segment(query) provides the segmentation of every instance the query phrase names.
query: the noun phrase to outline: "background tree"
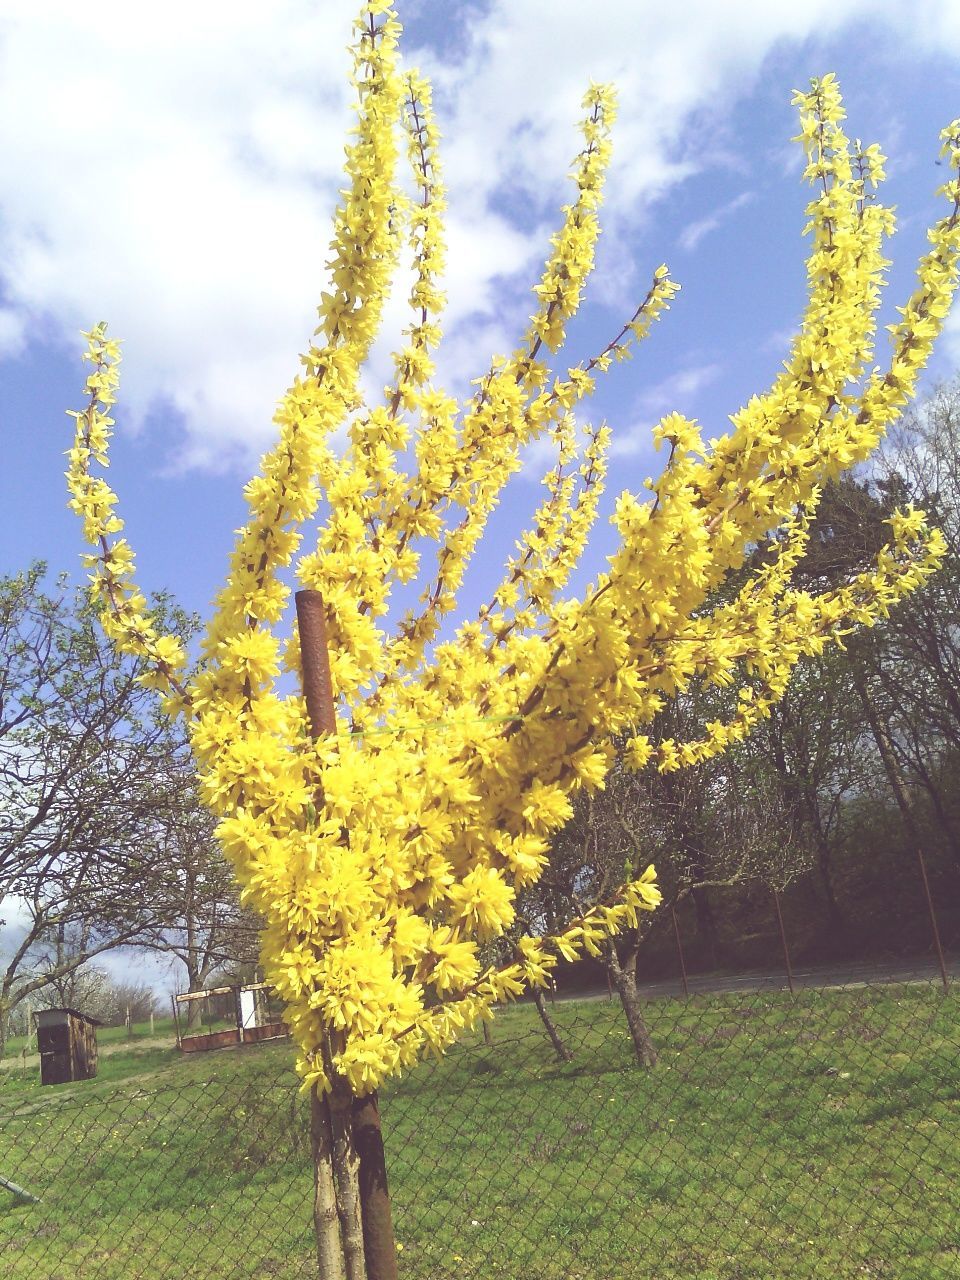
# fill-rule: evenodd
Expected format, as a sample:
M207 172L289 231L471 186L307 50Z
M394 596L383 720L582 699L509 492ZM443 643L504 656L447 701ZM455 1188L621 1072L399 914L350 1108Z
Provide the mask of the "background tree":
M609 983L622 1003L638 1064L654 1067L657 1055L644 1015L639 989L644 952L672 927L671 912L688 900L693 904L701 953L715 969L722 944L711 895L715 890L762 885L781 892L809 863L801 818L775 770L751 739L696 769L680 772L630 771L619 758L608 774L602 792L579 796L571 819L554 840L549 865L540 881L520 895L520 911L551 931L561 931L568 920L607 897L653 859L667 910L639 922L602 946L602 959ZM658 719L656 732L668 741L690 736L694 726L722 713L723 691L680 695Z
M177 987L191 993L203 990L215 974L252 972L258 963L260 922L253 912L243 909L233 870L225 860L214 835L215 821L197 796L194 771L184 760L176 759L169 763L165 786L171 801L159 838L157 864L148 888L155 923L136 939L140 947L178 962L187 981ZM187 1004L187 1027L194 1028L202 1012L198 1001Z
M823 904L821 933L843 929L846 923L836 884L835 858L845 801L861 786L870 764L862 743L862 718L856 705L844 654L829 654L805 663L796 675L787 693L758 732L757 753L774 765L783 795L804 827L807 846L813 855Z
M37 564L22 574L0 580L0 908L4 913L0 967L0 1053L11 1009L47 987L66 989L73 974L95 956L143 937L158 920L157 886L163 873L160 853L172 796L163 781L183 744L140 681L144 662L124 657L103 637L93 607L82 597L75 602L61 584L51 594L44 589L44 567ZM172 620L183 634L184 619Z

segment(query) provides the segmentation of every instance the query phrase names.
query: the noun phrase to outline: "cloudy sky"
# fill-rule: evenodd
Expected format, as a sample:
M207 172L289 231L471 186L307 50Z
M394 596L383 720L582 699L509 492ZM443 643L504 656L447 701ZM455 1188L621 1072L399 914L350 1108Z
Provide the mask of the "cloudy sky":
M80 532L65 507L62 454L82 382L79 329L103 318L126 343L114 476L147 589L166 587L202 613L220 580L232 532L241 518L240 487L271 438L272 405L290 379L314 322L349 110L346 76L353 0L168 0L162 7L104 0L94 10L61 0L0 0L0 433L4 446L0 490L0 571L14 571L35 557L76 573ZM448 337L443 372L457 388L483 372L489 353L509 350L529 308L528 295L566 188L581 95L590 80L615 80L622 100L599 271L572 346L577 357L602 347L643 294L652 268L667 260L684 291L639 357L611 373L593 411L616 428L617 484L637 488L650 467L649 432L658 415L675 407L722 431L727 415L774 376L803 301L803 205L790 92L829 70L840 74L854 135L880 142L890 157L888 196L899 208L902 229L892 245L891 306L904 299L944 171L935 165L938 129L960 113L960 7L952 0L730 0L684 0L669 6L633 0L398 0L409 60L434 74L451 202ZM509 516L516 527L537 495L530 483L511 487ZM942 345L933 376L950 374L960 346L952 337ZM371 379L386 369L387 334Z

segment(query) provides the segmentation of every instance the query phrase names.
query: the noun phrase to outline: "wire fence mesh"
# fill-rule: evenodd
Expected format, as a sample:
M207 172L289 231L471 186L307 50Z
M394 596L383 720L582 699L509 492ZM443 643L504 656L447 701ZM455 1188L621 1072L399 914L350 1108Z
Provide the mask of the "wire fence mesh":
M561 1060L532 1006L513 1008L495 1023L491 1044L478 1036L399 1079L384 1092L382 1114L404 1280L481 1280L744 1280L748 1278L946 1280L960 1276L960 1028L955 990L922 980L780 990L767 986L644 998L643 1015L659 1056L652 1070L639 1066L619 1003L602 998L547 1005L570 1060ZM0 1074L0 1213L0 1269L10 1280L176 1280L264 1276L292 1280L316 1276L311 1219L312 1190L306 1100L298 1093L289 1044L271 1044L181 1057L159 1049L103 1060L99 1079L41 1090L32 1071Z

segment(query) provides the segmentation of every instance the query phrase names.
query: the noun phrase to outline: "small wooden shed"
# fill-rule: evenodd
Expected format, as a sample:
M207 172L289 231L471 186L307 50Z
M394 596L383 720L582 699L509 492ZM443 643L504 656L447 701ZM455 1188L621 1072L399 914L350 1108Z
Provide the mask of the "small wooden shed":
M37 1039L41 1068L41 1085L58 1084L91 1078L97 1075L98 1059L96 1028L100 1022L70 1007L39 1010L35 1015L37 1028Z

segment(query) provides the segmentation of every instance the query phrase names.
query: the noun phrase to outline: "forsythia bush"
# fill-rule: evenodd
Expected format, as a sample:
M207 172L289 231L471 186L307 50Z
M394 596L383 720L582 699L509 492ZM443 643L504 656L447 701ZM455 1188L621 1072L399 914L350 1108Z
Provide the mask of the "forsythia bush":
M617 736L632 767L692 767L743 737L783 692L794 663L879 617L936 569L944 541L914 509L893 516L889 544L872 570L818 597L790 587L822 482L866 458L911 394L945 315L958 273L960 184L955 176L942 189L951 209L934 228L884 368L875 367L876 315L893 215L872 194L883 176L880 150L848 143L839 91L831 75L796 96L809 183L809 303L783 373L734 417L732 430L706 444L695 422L671 413L654 430L666 462L649 495L621 494L614 509L620 549L579 599L564 593L598 510L610 432L580 425L576 413L598 378L643 338L679 288L659 266L636 313L598 355L571 368L552 369L592 268L615 109L612 89L593 86L586 96L582 148L527 331L510 356L497 356L460 405L435 380L444 262L444 198L429 84L398 64L398 20L386 0L369 0L355 26L356 117L316 338L276 412L278 442L244 492L249 509L195 672L176 639L159 633L133 580L133 559L110 487L93 470L106 465L120 349L101 324L88 335L91 370L69 464L71 501L95 550L87 557L107 632L123 651L148 658L169 712L186 717L207 803L220 816L219 837L249 900L267 919L262 952L267 977L286 1001L305 1079L329 1088L332 1066L362 1095L429 1046L443 1047L498 1003L547 980L558 962L590 951L659 900L652 869L554 937L521 936L512 963L484 971L477 948L515 924L516 889L538 879L576 788L602 788ZM455 629L443 627L482 532L527 444L547 436L557 445L542 504L487 605ZM293 562L300 585L323 593L338 731L312 740L303 697L287 690L301 663L297 633L284 637ZM412 254L411 321L382 402L365 403L359 382L399 260ZM706 724L696 741L652 743L642 730L677 692L705 681L739 688L732 720ZM769 549L740 591L710 611L704 602L759 543ZM395 586L421 583L420 603L387 626ZM952 169L960 162L960 121L942 134ZM300 555L303 528L321 510L317 537ZM396 175L405 152L414 186ZM346 423L349 443L340 451L332 437Z

